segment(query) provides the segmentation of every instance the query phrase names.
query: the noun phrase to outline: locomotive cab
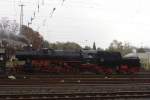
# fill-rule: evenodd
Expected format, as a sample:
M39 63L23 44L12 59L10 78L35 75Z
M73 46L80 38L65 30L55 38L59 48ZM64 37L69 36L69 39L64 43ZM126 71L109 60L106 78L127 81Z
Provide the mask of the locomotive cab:
M121 60L122 58L120 53L118 52L114 52L102 51L98 51L97 55L98 59L98 63L100 67L101 66L103 68L103 72L107 74L112 74L113 72L117 72L116 71L121 64Z

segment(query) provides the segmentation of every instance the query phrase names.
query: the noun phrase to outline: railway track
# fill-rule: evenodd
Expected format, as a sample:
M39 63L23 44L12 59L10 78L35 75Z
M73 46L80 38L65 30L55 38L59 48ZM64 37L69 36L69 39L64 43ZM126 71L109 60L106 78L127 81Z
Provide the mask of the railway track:
M55 79L52 83L50 80L44 80L46 81L33 79L31 80L27 80L30 82L28 82L24 80L9 80L9 85L6 81L2 81L5 83L1 84L0 85L0 100L46 100L98 100L105 99L103 100L110 99L108 100L113 99L128 99L132 100L132 98L136 99L141 98L149 98L150 96L150 83L140 82L137 83L131 82L121 83L122 79L119 80L121 81L117 81L113 79L110 79L108 82L108 79L99 79L95 78L97 82L98 81L102 80L100 84L96 82L88 83L77 82L72 82L72 81L68 83L63 82L59 83L55 83L56 80ZM83 78L83 80L90 81L89 79ZM124 82L126 81L130 81L128 79L124 79ZM144 79L139 79L141 80L137 80L135 81L140 81ZM1 79L0 82L1 83L2 83ZM35 82L39 82L38 84Z
M150 83L150 78L32 78L28 79L17 79L13 80L9 79L0 79L0 85L42 85L57 84L129 84L144 83Z
M131 77L112 77L108 76L104 78L105 77L100 77L100 75L19 75L15 75L16 79L12 80L5 77L1 78L3 76L0 76L0 100L6 100L4 99L11 100L87 100L116 99L126 99L131 98L130 100L132 100L132 98L137 99L140 98L149 98L150 96L150 79L149 74L145 74L148 76L144 77L144 73L142 77L132 77L136 75L134 75Z
M119 92L114 92L108 93L104 92L90 93L86 92L88 93L57 93L53 94L55 93L49 94L31 94L15 95L0 95L0 99L6 100L4 99L15 100L98 100L105 99L103 100L110 99L134 99L145 98L149 98L150 96L150 91L142 92L144 91L137 91L139 92L131 91L117 91Z
M100 84L102 85L96 84L67 84L69 85L65 84L57 84L55 85L0 85L0 95L11 94L9 95L18 94L18 95L25 94L42 94L40 93L45 94L45 93L47 94L58 93L62 94L63 93L79 93L77 92L84 93L96 93L94 92L99 93L104 92L109 93L121 91L150 91L150 84L119 84L121 85L113 84L108 84L110 85L104 84Z
M30 74L13 74L17 79L32 78L63 78L61 79L66 78L150 78L150 71L148 74L148 72L146 73L132 74L114 74L110 75L100 74L99 75L93 74L78 74L74 75L76 74L72 75L57 74L46 74L38 73L36 74L37 73L32 74L34 73ZM8 75L4 74L2 74L4 75L0 74L0 79L7 79Z

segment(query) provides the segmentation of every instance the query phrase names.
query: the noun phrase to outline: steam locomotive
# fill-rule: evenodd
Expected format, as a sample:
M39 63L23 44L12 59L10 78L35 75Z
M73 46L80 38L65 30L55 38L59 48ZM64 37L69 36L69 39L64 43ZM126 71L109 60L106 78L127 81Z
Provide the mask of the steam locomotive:
M123 58L119 52L98 51L96 50L82 50L78 51L72 50L58 50L46 49L42 49L40 50L31 50L17 51L16 53L16 57L19 61L23 61L26 62L18 67L23 68L23 71L32 73L37 72L51 73L60 74L81 74L86 73L103 74L122 73L128 74L127 73L133 74L139 72L140 68L140 61L138 57L135 57Z

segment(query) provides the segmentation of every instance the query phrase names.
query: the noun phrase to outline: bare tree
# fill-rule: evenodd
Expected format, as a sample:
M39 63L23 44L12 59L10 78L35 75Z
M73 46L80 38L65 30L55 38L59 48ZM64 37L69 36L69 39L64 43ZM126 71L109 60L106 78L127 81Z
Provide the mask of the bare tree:
M110 51L115 51L119 52L123 55L127 54L128 53L132 52L133 46L131 46L128 42L122 43L121 41L113 40L107 50Z

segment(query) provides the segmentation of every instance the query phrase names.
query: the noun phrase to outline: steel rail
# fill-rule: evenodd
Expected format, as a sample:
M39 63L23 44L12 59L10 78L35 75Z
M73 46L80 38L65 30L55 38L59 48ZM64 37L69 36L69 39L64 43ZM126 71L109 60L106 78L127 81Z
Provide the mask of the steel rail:
M138 99L141 98L149 98L150 96L150 91L145 91L147 92L141 91L137 91L139 92L133 91L118 91L120 92L101 93L103 92L99 93L66 93L68 94L64 93L58 94L59 93L47 94L31 94L15 95L0 95L0 99L5 99L3 100L7 99L12 100L18 100L16 99L21 100L92 100L107 99L124 99L133 98L131 99L135 98L133 99L138 98Z
M39 78L40 79L18 79L14 80L8 79L0 79L0 85L41 85L56 84L130 84L134 83L132 84L143 83L150 83L150 78L106 78L108 79L100 78L66 78L68 79L64 78L65 79L59 78L47 78L43 79Z
M145 73L135 74L114 74L110 75L100 74L99 75L93 74L68 74L70 75L62 74L44 74L46 73L41 74L39 73L35 74L31 73L32 74L25 73L27 74L12 74L18 78L25 78L23 77L32 78L107 78L105 77L114 78L148 78L150 77L150 73L146 73L144 74ZM2 74L4 75L0 75L1 80L3 77L4 79L8 77L8 75L4 74L6 75Z

